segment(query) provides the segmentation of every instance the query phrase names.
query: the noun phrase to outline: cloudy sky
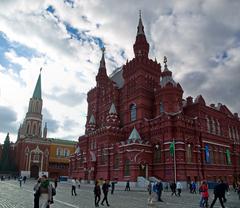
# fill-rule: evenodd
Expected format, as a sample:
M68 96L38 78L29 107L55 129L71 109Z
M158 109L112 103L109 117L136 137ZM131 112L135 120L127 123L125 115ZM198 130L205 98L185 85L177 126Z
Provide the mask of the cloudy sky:
M44 120L48 122L49 132L50 137L76 140L79 135L83 134L87 110L86 95L87 91L95 86L95 77L98 70L101 53L100 48L104 45L106 49L106 61L108 74L128 60L133 59L133 51L132 47L135 40L139 9L141 11L147 39L150 44L150 57L162 63L164 54L168 57L168 64L173 73L175 80L181 83L184 90L184 97L202 94L208 104L220 102L227 105L232 112L240 112L240 24L240 0L186 0L182 1L160 0L137 0L123 0L119 1L105 0L0 0L0 144L4 140L6 133L10 132L11 140L15 141L18 127L25 115L29 100L32 95L39 73L39 69L43 66L42 77L43 111Z

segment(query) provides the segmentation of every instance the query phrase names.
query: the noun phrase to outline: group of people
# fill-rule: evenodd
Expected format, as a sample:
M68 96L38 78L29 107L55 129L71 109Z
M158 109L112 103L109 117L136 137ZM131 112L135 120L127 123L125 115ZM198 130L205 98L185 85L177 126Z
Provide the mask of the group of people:
M110 206L108 200L108 194L110 185L108 180L105 180L102 186L102 191L104 196L101 202L101 206L102 204L104 207L104 202L106 202L106 205L109 207ZM99 203L101 199L101 192L100 183L101 182L97 181L96 180L94 189L95 201L95 207L99 207Z
M152 204L154 196L154 193L157 197L157 199L159 202L163 202L163 200L161 198L163 189L163 185L161 181L160 179L160 181L153 183L150 181L148 185L148 191L149 195L148 202L150 204Z
M44 175L38 179L36 184L34 187L34 208L50 208L50 205L53 204L53 197L56 193L57 183L57 178L54 182L54 188L51 184L49 180L46 175ZM104 180L101 188L100 184L103 182L96 180L93 192L95 197L95 207L99 207L99 203L104 206L104 202L108 206L110 206L108 200L108 193L111 186L111 194L115 193L114 192L115 186L116 181L109 182L108 180ZM224 203L227 201L225 195L227 191L228 193L229 188L228 184L219 179L216 184L214 188L214 198L209 208L213 208L218 198L222 208L225 208ZM149 181L148 187L148 191L149 195L148 199L148 203L152 205L154 196L154 194L159 202L163 202L162 198L163 184L161 180L154 183ZM209 207L209 196L208 185L206 181L202 181L201 185L200 185L198 190L201 196L199 204L200 208L204 208ZM170 188L172 192L171 195L181 196L182 186L181 182L178 181L177 183L174 182L170 183ZM76 189L77 185L80 189L80 183L76 179L72 179L72 189L71 193L76 196ZM190 187L190 193L196 193L197 186L196 182L191 182ZM234 190L239 194L239 200L240 198L240 181L234 187L233 185ZM128 180L126 183L125 191L130 191L130 183ZM103 192L103 197L101 201L101 195Z
M170 187L172 194L170 195L174 196L172 195L179 196L180 198L182 190L182 186L181 182L178 181L177 183L173 182L170 183Z

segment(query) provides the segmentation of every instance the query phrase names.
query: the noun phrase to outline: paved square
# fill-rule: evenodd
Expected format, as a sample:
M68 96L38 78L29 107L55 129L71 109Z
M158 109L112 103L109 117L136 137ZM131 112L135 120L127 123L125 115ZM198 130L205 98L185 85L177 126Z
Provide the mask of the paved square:
M0 182L0 208L33 208L33 188L35 181L29 179L20 189L18 181L11 180L7 181ZM95 207L94 204L93 186L91 185L81 184L81 188L77 190L77 196L71 196L71 185L67 183L58 183L57 194L54 198L54 203L50 208L90 208ZM117 208L145 208L150 207L147 204L148 193L142 189L136 189L132 188L130 192L123 191L123 187L116 186L116 190L113 195L109 194L109 199L110 207ZM187 192L183 192L181 197L171 196L170 192L163 192L162 198L165 202L155 202L151 207L178 208L195 208L199 207L198 202L199 204L200 194L191 194ZM227 199L226 208L240 208L240 200L235 192L231 192L230 195L227 195ZM212 190L210 190L210 203L212 200ZM220 207L218 201L215 206L216 208Z

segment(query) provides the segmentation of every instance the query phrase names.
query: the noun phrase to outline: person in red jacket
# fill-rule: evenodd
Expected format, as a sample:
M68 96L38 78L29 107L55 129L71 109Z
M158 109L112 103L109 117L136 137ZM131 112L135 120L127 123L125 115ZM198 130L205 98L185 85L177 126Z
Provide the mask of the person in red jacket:
M208 190L208 186L206 182L207 181L203 181L199 189L201 195L200 206L201 208L208 207L208 201L209 195Z

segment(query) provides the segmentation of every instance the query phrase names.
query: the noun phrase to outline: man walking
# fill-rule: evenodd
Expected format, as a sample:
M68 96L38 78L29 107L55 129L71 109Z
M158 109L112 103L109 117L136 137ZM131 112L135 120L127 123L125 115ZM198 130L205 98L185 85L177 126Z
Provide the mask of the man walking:
M19 182L20 188L22 187L22 180L23 180L22 176L19 176L19 180L18 178Z
M223 200L222 200L224 196L225 190L225 186L220 179L219 181L218 179L218 183L214 188L214 199L211 204L210 208L213 208L215 203L218 198L222 208L226 208L225 207L223 203Z
M180 198L181 195L182 185L178 180L176 187L178 192L177 194Z
M161 179L157 184L156 186L158 198L158 201L163 202L163 200L161 198L163 187L163 183L162 185Z
M107 179L103 185L102 184L102 189L104 196L103 201L102 199L101 205L105 206L104 205L104 202L105 200L108 207L111 205L109 205L107 197L108 197L108 193L110 185L109 186L109 182Z
M95 201L95 207L99 207L99 203L101 195L101 191L100 186L98 180L97 182L96 180L94 189Z
M73 197L73 193L76 197L77 194L76 193L76 179L72 179L72 188L71 193Z
M111 183L111 194L113 194L115 189L115 183L117 182L113 181Z
M170 185L171 190L172 192L171 196L173 196L175 193L175 196L177 196L176 191L176 183L174 182L173 181Z
M125 191L130 191L130 184L129 179L126 184Z

